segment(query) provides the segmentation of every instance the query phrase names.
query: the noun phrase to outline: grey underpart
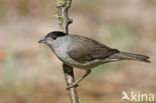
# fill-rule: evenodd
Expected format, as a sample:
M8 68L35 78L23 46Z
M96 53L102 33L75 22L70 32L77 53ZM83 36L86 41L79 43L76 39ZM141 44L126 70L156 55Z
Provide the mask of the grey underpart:
M86 70L86 73L78 80L72 84L68 85L69 86L65 89L69 90L69 89L74 87L79 85L77 84L81 81L87 76L91 73L91 70Z

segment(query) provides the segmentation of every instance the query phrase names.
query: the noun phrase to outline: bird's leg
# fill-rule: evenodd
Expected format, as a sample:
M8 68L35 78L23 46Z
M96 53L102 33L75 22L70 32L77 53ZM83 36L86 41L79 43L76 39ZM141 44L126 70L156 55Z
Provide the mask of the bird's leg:
M86 73L78 80L72 84L68 85L69 86L65 89L68 90L73 87L78 86L78 83L91 73L91 70L86 70Z

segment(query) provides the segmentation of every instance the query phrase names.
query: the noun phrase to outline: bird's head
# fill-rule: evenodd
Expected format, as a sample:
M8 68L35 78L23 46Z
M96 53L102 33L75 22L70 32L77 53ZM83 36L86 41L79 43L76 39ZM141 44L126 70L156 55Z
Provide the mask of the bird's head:
M52 43L55 41L60 37L66 36L68 34L58 31L54 31L49 33L45 36L45 38L37 42L42 43L44 43L48 45L54 44Z

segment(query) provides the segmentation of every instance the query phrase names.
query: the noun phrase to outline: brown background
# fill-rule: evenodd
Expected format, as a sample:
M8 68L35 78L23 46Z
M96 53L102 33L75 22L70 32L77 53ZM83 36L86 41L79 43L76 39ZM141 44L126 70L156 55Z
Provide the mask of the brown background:
M145 93L153 93L156 97L156 84L155 80L156 76L156 7L156 0L73 0L72 7L70 8L69 15L73 18L74 22L70 26L70 34L80 34L97 40L104 43L109 46L124 51L143 54L150 55L152 63L150 64L134 61L124 61L102 65L94 69L91 75L89 76L79 84L78 91L80 99L80 103L120 103L123 89L129 94L131 91ZM56 0L1 0L0 3L0 103L69 103L67 92L65 90L66 87L64 77L61 66L62 64L46 45L38 44L38 40L42 39L50 31L58 30L58 22L55 16L56 14ZM85 72L81 70L75 69L77 79Z

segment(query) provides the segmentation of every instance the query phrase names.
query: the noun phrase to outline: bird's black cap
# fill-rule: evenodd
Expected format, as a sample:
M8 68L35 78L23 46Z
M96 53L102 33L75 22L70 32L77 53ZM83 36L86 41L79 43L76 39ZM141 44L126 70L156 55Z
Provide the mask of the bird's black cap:
M54 39L58 38L56 37L61 37L67 35L66 33L59 31L55 31L48 33L45 37L45 38L50 37Z
M54 40L58 38L56 37L61 37L67 35L69 35L60 31L53 31L49 33L45 36L46 37L43 39L37 42L42 43L46 43L46 39L45 38L46 38L49 37L53 38Z

